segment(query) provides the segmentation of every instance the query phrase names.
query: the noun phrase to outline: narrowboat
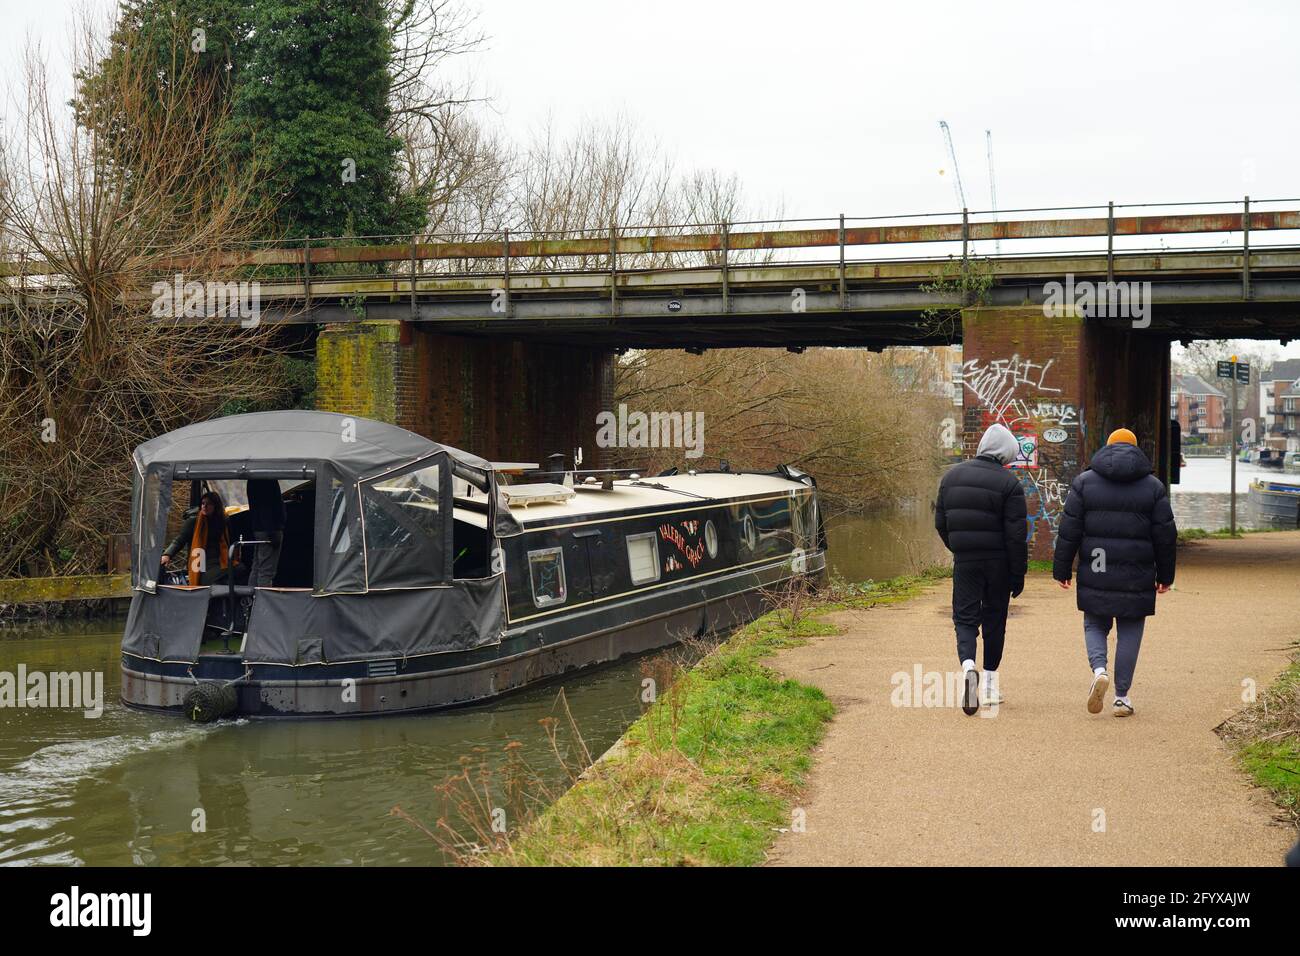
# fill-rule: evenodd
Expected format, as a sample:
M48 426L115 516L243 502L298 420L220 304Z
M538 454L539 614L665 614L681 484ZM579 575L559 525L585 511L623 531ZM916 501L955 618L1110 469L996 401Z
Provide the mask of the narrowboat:
M691 636L731 628L759 614L771 590L824 573L825 539L814 478L790 465L765 473L724 470L653 476L494 463L391 425L326 412L288 411L232 416L194 424L145 442L135 450L132 514L132 599L122 644L122 701L130 707L211 719L222 716L315 717L411 713L479 702L578 670L661 648ZM182 560L163 565L171 533L209 491L220 494L229 559L200 578ZM247 502L254 483L279 491L282 532L273 574L247 584L246 570L272 542L253 526Z
M1300 484L1295 484L1272 480L1257 479L1249 486L1249 500L1258 524L1289 529L1300 528Z

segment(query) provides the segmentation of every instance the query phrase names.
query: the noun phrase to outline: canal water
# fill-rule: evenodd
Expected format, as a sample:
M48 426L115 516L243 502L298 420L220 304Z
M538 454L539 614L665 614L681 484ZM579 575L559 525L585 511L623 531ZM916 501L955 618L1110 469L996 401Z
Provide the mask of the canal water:
M428 837L390 812L395 805L430 826L445 806L437 787L460 770L464 757L500 768L506 743L518 742L519 752L552 792L563 790L569 776L552 754L541 720L556 716L567 726L557 687L563 686L570 710L592 755L605 751L642 711L642 683L652 662L627 662L487 705L432 715L368 720L300 721L241 721L204 726L127 710L118 703L121 620L71 626L0 630L0 672L89 670L103 673L105 709L97 720L69 710L0 708L0 864L56 863L102 865L436 864L443 862L442 852ZM947 560L933 529L932 487L924 495L891 509L829 519L831 570L850 581L892 577ZM1179 526L1216 529L1227 524L1227 460L1190 459L1172 499ZM1240 524L1250 527L1245 490L1260 469L1239 465ZM576 763L571 735L561 732L562 753ZM195 832L198 810L203 812L204 832Z
M428 715L365 720L241 721L204 725L128 710L119 703L121 619L88 625L0 632L0 671L100 671L104 676L104 712L97 720L72 710L0 708L0 864L172 865L373 864L438 865L445 858L430 838L390 812L395 805L431 827L445 805L437 787L460 770L462 757L502 767L506 743L518 741L521 754L550 791L561 792L569 780L538 721L557 716L562 755L576 764L576 748L556 685L519 694L492 705ZM568 706L592 755L603 753L642 711L642 685L649 662L630 661L569 680L563 685ZM201 810L206 832L193 832Z
M1181 470L1179 483L1172 487L1171 502L1179 529L1196 528L1213 531L1229 527L1231 500L1231 463L1226 456L1219 458L1188 458L1188 465ZM1253 464L1238 462L1236 478L1237 500L1237 527L1249 529L1269 526L1268 522L1260 517L1250 500L1249 487L1252 481L1258 479L1275 481L1300 482L1300 476L1283 474L1277 469L1265 469Z

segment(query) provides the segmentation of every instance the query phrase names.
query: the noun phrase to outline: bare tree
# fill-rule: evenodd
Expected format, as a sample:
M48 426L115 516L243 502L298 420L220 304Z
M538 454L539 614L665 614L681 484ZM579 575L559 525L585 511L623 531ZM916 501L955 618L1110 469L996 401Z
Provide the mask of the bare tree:
M703 456L685 461L682 448L619 448L612 455L619 465L656 470L671 465L709 468L725 458L745 467L769 467L790 462L815 474L824 493L846 509L908 496L937 470L939 422L952 408L932 387L929 374L900 376L891 357L856 349L812 349L798 356L777 348L712 350L700 355L659 349L626 354L616 368L615 399L631 412L670 412L701 416L704 428Z
M241 327L239 316L183 315L183 303L160 309L156 281L200 284L233 278L225 255L253 236L267 216L249 200L256 169L236 169L219 150L216 130L222 111L209 108L219 92L185 59L186 38L177 37L178 63L167 84L160 84L145 51L126 50L95 110L78 118L52 91L51 70L34 49L27 52L22 90L25 119L0 158L0 252L0 401L7 410L0 428L0 514L6 524L0 548L0 577L20 573L56 574L95 570L102 561L104 534L129 528L130 453L135 444L175 427L210 416L230 397L267 395L273 357L265 327ZM93 65L103 56L102 34L84 23L77 37L73 68ZM212 301L201 294L201 313Z
M392 133L405 137L421 126L435 136L447 134L447 127L461 118L465 107L482 99L473 96L471 79L452 80L446 68L451 61L482 49L487 39L477 27L477 14L456 0L385 0L387 20L393 46L389 99L392 110Z

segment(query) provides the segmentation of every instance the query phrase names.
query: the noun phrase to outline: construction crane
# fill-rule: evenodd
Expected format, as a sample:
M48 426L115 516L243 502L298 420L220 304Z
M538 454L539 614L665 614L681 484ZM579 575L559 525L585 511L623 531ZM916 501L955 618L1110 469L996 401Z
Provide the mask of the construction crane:
M991 130L986 129L986 138L987 158L992 215L994 223L998 221L997 214L997 202ZM1000 254L1000 240L995 240L995 254Z
M954 174L954 186L958 200L963 210L968 208L954 147L949 126L946 122L941 120L939 125L944 135ZM997 222L997 202L991 130L986 129L986 151L993 222ZM1000 240L995 240L995 254L1000 254Z
M944 135L947 147L954 171L955 189L960 206L964 211L967 207L966 200L950 131L948 124L940 119L939 125Z

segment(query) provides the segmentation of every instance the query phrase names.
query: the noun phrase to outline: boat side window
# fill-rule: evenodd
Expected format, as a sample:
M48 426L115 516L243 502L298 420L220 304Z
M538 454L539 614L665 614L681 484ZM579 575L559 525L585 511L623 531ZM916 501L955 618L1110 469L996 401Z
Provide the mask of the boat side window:
M567 596L564 571L563 550L557 547L528 552L529 572L534 602L537 607L547 607L564 603Z
M657 533L651 532L626 536L626 545L632 584L637 585L657 581L660 577L660 568Z
M373 493L382 493L435 542L440 539L439 504L439 465L431 465L422 469L375 483L372 487ZM404 533L397 536L405 539Z
M440 542L438 466L434 465L404 475L380 480L366 487L362 506L367 551L403 551L420 547L425 543L416 540L418 533L423 532L434 546ZM378 503L381 499L395 506L395 511L391 513Z

